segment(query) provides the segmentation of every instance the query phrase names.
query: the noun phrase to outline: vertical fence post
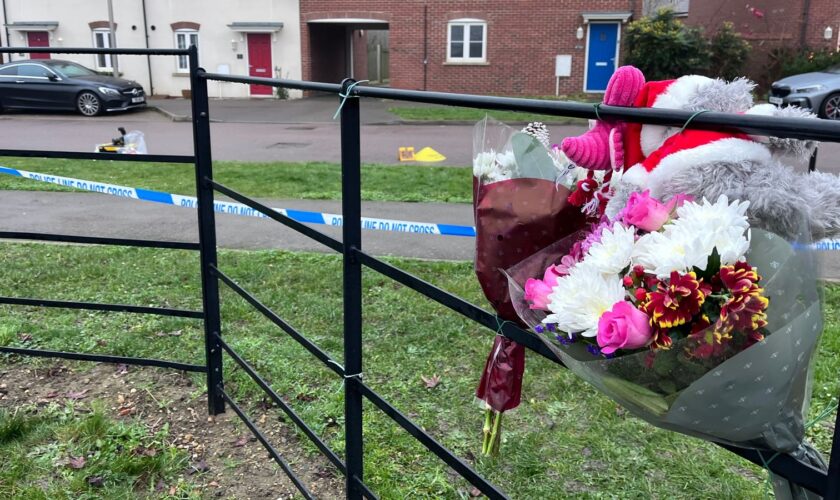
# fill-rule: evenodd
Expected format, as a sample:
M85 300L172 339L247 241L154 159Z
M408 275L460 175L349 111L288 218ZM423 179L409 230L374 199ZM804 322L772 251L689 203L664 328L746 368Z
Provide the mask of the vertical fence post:
M346 493L348 499L362 499L362 492L359 482L363 480L363 402L357 379L353 375L362 376L362 271L360 262L354 251L361 250L360 136L359 99L348 96L347 92L354 80L346 78L342 84L345 98L341 114L342 203L343 228L343 301L344 323L344 360L345 374L351 377L345 378L345 455L347 472Z
M217 265L217 258L213 187L204 179L212 179L212 160L211 155L209 106L207 80L199 77L198 58L197 47L193 45L189 49L190 80L195 159L196 184L198 203L198 220L201 274L204 320L208 402L209 412L212 416L225 411L225 403L218 390L223 384L222 354L218 339L221 332L218 279L211 271L211 266Z

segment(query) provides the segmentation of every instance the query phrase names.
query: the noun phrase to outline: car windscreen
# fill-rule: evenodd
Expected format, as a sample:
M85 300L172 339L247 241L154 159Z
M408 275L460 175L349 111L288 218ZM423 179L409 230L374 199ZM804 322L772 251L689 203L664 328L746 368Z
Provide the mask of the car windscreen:
M60 63L55 63L51 64L52 68L60 72L68 78L88 76L92 76L97 75L97 73L85 67L75 63L67 62L62 62Z

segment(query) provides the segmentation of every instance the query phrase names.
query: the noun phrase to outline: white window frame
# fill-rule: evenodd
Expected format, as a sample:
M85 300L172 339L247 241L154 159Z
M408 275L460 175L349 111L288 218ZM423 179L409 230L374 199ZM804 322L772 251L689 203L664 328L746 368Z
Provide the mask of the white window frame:
M478 19L456 19L448 22L447 27L446 61L452 63L486 63L487 59L487 25L486 21ZM472 26L480 26L482 29L482 52L480 57L470 57L469 53L470 45L469 34ZM463 57L452 57L452 30L453 26L463 26L463 39L459 41L463 44Z
M96 28L92 30L92 40L94 48L111 48L110 29L106 28ZM94 66L97 71L109 71L113 70L112 57L110 54L94 54ZM97 43L97 34L101 34L104 45L100 47ZM105 63L105 65L100 65L100 56Z
M174 31L174 48L179 48L178 40L180 36L185 36L185 48L190 48L190 39L193 35L195 38L195 44L198 48L200 42L199 37L199 31L194 29L184 28L186 29L178 29ZM188 56L182 56L184 55L175 57L176 67L176 73L189 73L190 69Z

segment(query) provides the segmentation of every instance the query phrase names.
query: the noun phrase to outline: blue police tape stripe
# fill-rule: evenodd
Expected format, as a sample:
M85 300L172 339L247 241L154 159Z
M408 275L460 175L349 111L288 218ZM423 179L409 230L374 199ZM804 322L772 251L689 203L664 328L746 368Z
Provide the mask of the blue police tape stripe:
M14 176L23 177L21 173L18 171L14 169L9 168L0 166L0 173L1 173Z
M174 204L173 199L171 194L163 192L139 188L135 188L135 191L139 200L148 201L173 205Z
M322 213L289 209L286 209L286 215L291 218L299 222L305 223L318 224L326 224L324 216Z
M140 200L183 207L193 208L197 206L196 197L175 195L166 192L106 184L102 183L14 169L0 166L0 173L38 181L52 183L99 193L132 198ZM363 228L370 229L418 234L435 234L466 237L475 237L475 227L468 226L405 221L364 217ZM310 211L287 209L275 209L285 214L292 219L302 223L326 225L341 225L341 217L337 215ZM244 205L216 200L214 208L215 212L247 216L266 217ZM102 186L108 185L108 191ZM429 227L432 231L422 229Z
M458 225L427 223L370 218L364 217L363 229L369 229L418 234L438 234L447 236L476 237L475 227ZM0 166L0 174L28 178L42 182L48 182L100 193L135 198L132 196L115 192L106 192L102 190L103 183L25 171ZM193 208L198 205L194 197L174 195L166 192L112 185L107 185L125 193L136 192L136 199L176 206ZM303 223L337 226L341 224L340 215L289 209L275 209L297 221ZM247 206L235 203L216 201L215 212L247 216L265 217ZM812 243L811 248L822 251L840 251L840 240L830 240L826 239ZM410 231L411 227L417 229L424 227L432 227L437 229L437 233L425 232L421 230ZM177 204L172 196L190 202ZM80 186L99 186L101 189L93 189Z
M437 224L439 230L441 235L461 236L466 237L475 237L476 233L475 228L470 226L464 226L444 224Z

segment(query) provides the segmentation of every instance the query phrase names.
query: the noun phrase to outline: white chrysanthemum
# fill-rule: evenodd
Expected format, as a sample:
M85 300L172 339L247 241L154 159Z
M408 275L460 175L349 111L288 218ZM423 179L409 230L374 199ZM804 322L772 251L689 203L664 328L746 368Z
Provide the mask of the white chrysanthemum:
M610 228L606 228L602 231L599 242L592 244L583 260L587 264L591 265L604 274L617 274L629 265L635 242L635 228L625 226L617 222Z
M677 209L677 218L663 227L661 232L656 232L645 235L637 241L632 258L633 263L643 266L645 270L662 278L668 277L671 271L689 272L694 266L704 271L708 263L708 258L716 247L721 259L721 264L730 265L742 259L749 247L749 224L745 214L750 202L729 202L727 196L723 195L712 205L705 198L701 204L694 202L687 202Z
M602 314L611 308L617 302L625 300L625 290L618 275L605 275L593 266L582 263L572 268L569 275L558 278L557 283L549 297L548 308L552 314L548 315L542 322L557 324L560 330L571 333L580 333L584 336L592 337L597 335L598 322Z
M692 234L699 235L702 240L706 252L710 255L713 249L717 248L723 265L731 265L743 258L749 247L749 224L746 214L749 205L749 201L739 202L734 200L731 204L726 195L721 195L713 205L704 198L701 205L695 202L687 202L677 209L677 218L669 225L677 229L683 234ZM666 233L670 230L666 225Z
M489 175L492 171L496 169L496 154L492 149L488 152L484 152L480 153L474 158L473 162L474 176L479 178L483 178Z
M634 265L641 265L646 272L653 274L662 279L668 277L673 270L684 274L695 266L701 269L705 269L711 252L707 248L706 238L702 234L688 232L670 225L665 225L665 232L654 232L644 235L636 242L631 259Z
M497 154L496 161L500 169L504 171L511 172L515 172L517 168L516 159L514 154L512 150L509 150L502 153Z
M503 153L497 153L492 149L488 152L483 152L478 154L473 160L473 172L475 176L484 181L490 183L513 178L516 170L516 162L515 157L512 151L507 151Z

